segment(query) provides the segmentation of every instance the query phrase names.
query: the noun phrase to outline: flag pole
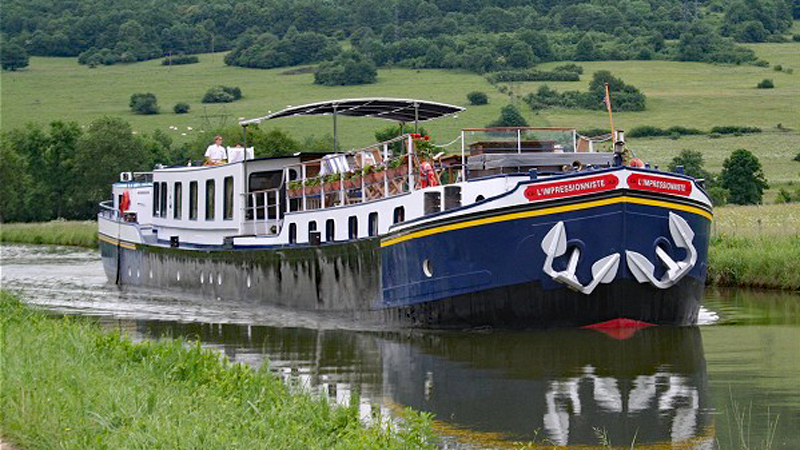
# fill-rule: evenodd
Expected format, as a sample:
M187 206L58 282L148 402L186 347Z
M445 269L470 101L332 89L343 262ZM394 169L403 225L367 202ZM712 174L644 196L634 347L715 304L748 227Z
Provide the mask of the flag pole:
M612 108L610 96L609 91L609 83L605 83L605 96L604 103L606 104L609 117L611 133L612 135L612 142L616 142L616 133L613 120L612 112Z

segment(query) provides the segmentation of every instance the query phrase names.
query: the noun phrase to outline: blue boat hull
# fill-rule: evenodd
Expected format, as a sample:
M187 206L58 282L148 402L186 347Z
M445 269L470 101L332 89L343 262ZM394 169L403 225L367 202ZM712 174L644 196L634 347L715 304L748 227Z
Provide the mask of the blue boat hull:
M386 322L435 328L488 326L510 328L561 326L585 326L616 319L629 319L656 324L687 325L695 323L703 294L711 216L701 204L616 190L613 194L590 196L455 218L446 218L377 239L256 249L245 248L193 250L144 245L121 245L108 238L100 242L108 279L123 285L139 285L182 290L216 298L268 303L303 310L334 311ZM684 219L694 232L693 244L697 251L697 264L673 286L664 290L636 280L626 262L625 250L636 251L657 265L656 248L661 246L676 262L687 255L671 238L669 226L670 211ZM593 280L592 265L602 258L617 253L621 255L618 270L612 282L600 285L589 295L573 290L543 272L546 256L542 244L547 233L561 221L564 225L568 248L581 250L574 275L583 286ZM554 259L553 268L558 271L567 268L568 254ZM663 269L657 268L655 276L662 277Z

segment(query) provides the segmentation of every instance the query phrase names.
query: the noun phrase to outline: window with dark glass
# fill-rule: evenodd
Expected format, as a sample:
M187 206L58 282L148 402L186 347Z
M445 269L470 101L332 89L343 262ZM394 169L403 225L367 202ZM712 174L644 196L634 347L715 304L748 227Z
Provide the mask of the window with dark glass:
M358 221L357 216L350 216L348 219L348 239L358 239Z
M334 219L327 219L326 222L326 242L331 242L335 240L335 224Z
M393 224L397 224L402 222L405 220L404 216L404 208L403 206L399 206L394 209Z
M378 219L378 212L371 212L368 217L368 236L377 236L379 228Z
M223 208L224 216L224 220L233 220L234 186L233 177L231 176L224 179L224 203Z
M160 196L160 183L154 183L153 186L152 212L153 217L158 217L160 214L160 200L159 202Z
M160 217L167 217L167 197L168 193L166 181L161 183L160 202Z
M308 239L310 243L311 241L311 233L316 231L317 229L317 225L316 221L310 221L308 225L308 234L309 232Z
M293 244L297 242L297 227L296 223L291 223L289 226L289 244Z
M182 193L182 182L174 182L174 199L173 218L177 220L182 220L182 200L183 202Z
M191 181L189 188L189 220L197 220L198 216L198 181Z
M205 205L205 220L214 220L215 216L215 181L212 179L206 181L205 190L205 196L206 200Z

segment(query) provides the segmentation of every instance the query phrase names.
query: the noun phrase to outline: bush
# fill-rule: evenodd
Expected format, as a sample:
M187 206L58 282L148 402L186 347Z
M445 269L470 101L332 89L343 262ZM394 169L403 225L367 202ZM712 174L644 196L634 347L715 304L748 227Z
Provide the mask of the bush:
M130 107L133 112L139 114L159 114L159 109L157 105L157 100L155 95L151 93L136 93L131 96L129 104Z
M189 112L190 110L190 105L186 103L178 103L174 105L173 110L176 114L185 114Z
M773 70L777 72L781 72L783 70L782 65L778 64L773 66Z
M467 99L471 105L483 105L488 104L488 97L486 93L477 91L474 91L467 94Z
M795 42L800 42L800 34L795 34L792 36L792 40Z
M567 71L551 71L553 72L534 70L511 70L509 71L502 71L491 74L487 76L487 80L491 83L527 81L561 81L565 82L574 81L580 81L580 77L578 73Z
M757 127L737 126L716 126L711 129L711 134L715 133L720 135L725 134L735 134L739 133L742 134L759 133L763 130Z
M221 86L215 86L209 89L205 94L202 100L202 103L226 103L241 99L242 95L240 88L236 87L229 87L219 85Z
M561 65L554 68L553 71L558 72L570 72L578 74L583 74L583 67L579 65L572 63L568 63L570 64Z
M607 129L597 128L587 129L577 130L577 134L588 137L594 137L606 135L611 133L611 131Z
M730 194L728 190L723 188L719 186L712 186L707 189L706 192L710 198L713 205L717 207L721 206L725 206L728 202L728 198Z
M634 137L632 138L643 137L665 136L671 133L660 128L653 126L641 126L631 129L628 133L628 137Z
M501 109L500 117L495 121L487 125L487 128L500 127L525 127L529 126L527 122L516 107L512 104L508 104Z
M192 55L174 55L166 57L162 62L161 65L181 65L198 63L200 59L196 56Z
M774 88L774 84L772 80L770 79L763 79L762 81L757 84L757 88L762 89L770 89Z
M670 134L687 135L700 135L705 134L703 131L698 129L679 126L672 126L665 131Z
M319 65L314 75L314 84L318 84L330 86L357 85L362 84L376 83L377 78L377 72L376 67L372 60L358 53L349 52L339 57L332 61L325 61Z

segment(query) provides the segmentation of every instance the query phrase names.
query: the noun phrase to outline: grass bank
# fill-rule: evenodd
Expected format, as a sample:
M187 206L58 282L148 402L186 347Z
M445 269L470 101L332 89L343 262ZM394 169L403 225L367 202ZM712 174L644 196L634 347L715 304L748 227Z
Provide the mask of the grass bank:
M778 205L728 206L715 209L715 220L709 253L708 283L725 286L745 286L800 290L800 204Z
M403 430L387 422L367 427L359 420L358 401L353 408L332 406L323 398L304 393L292 393L264 367L257 370L238 364L230 364L213 352L180 340L134 343L117 333L109 333L81 318L50 318L26 306L12 294L0 290L0 324L2 328L2 388L0 392L0 426L3 441L27 450L168 448L173 449L390 449L433 448L431 425L427 415L406 411L406 426Z
M69 221L57 220L52 222L34 223L20 223L0 224L0 242L36 244L65 245L97 248L97 221Z

